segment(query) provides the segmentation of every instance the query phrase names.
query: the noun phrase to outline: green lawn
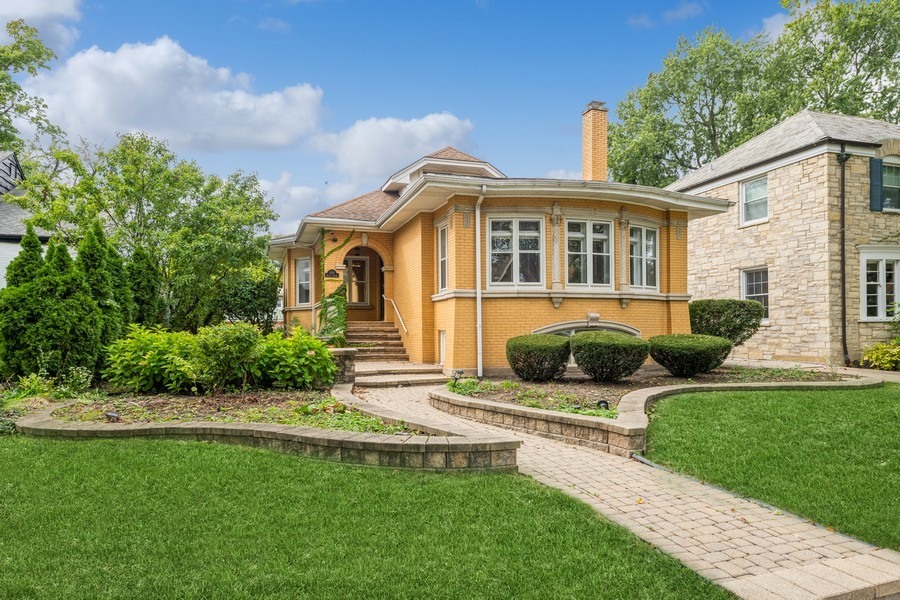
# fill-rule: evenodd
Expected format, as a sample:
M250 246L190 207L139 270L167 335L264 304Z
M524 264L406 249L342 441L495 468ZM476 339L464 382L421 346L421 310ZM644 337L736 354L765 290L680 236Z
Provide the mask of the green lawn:
M123 597L184 598L330 597L335 598L728 598L728 594L617 526L598 517L589 507L522 476L425 474L343 466L246 448L200 443L139 440L62 441L0 435L0 597L87 598Z
M893 385L873 390L804 392L730 392L687 394L662 400L655 408L648 434L648 458L684 473L758 499L881 546L900 549L900 386Z

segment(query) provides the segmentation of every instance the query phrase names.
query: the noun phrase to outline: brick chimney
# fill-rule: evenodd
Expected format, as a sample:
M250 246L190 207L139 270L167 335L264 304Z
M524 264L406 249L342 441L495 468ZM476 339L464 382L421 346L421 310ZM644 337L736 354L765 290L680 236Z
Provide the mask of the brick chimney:
M608 122L608 109L604 102L592 101L587 106L583 113L582 180L606 181L607 177L607 154L608 140L607 136Z

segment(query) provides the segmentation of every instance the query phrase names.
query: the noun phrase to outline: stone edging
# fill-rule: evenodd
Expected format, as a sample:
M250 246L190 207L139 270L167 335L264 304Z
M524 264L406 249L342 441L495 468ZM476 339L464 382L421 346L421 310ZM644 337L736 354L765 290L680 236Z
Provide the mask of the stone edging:
M519 440L492 435L476 436L461 436L434 427L429 423L412 423L397 413L362 403L352 402L362 411L390 422L402 421L413 428L437 435L427 436L374 434L260 423L217 423L205 422L132 424L65 422L52 419L52 412L64 405L58 404L23 417L16 422L16 430L27 435L84 439L100 438L150 437L181 440L217 442L263 448L285 453L351 464L440 471L497 471L516 472L516 450L522 444Z
M611 419L532 408L463 396L448 391L442 386L429 391L430 404L440 410L477 421L605 451L614 454L627 457L636 452L643 452L646 447L646 434L649 421L646 411L655 402L665 397L679 394L699 392L771 390L775 391L840 389L845 388L864 389L882 386L883 382L875 377L833 382L792 382L728 384L691 384L645 388L628 393L619 402L617 419Z

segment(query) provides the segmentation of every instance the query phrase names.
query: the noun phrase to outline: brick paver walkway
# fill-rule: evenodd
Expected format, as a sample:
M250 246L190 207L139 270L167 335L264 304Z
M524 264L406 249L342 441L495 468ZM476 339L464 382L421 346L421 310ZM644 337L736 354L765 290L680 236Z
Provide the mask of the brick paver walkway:
M744 598L900 598L900 553L875 547L768 508L691 479L595 450L473 422L434 409L427 401L428 388L368 389L364 400L410 415L442 420L455 432L473 429L513 435L524 442L518 453L519 471L586 502L605 517L625 527L694 570Z

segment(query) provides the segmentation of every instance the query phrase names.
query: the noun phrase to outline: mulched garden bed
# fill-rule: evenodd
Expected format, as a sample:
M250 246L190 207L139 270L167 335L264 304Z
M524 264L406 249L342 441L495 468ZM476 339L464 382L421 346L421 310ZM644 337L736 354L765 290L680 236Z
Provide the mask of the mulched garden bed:
M240 394L225 394L202 396L177 396L169 395L114 397L77 401L54 412L52 417L66 421L137 423L148 422L225 422L268 423L386 434L401 433L415 433L405 426L388 424L340 402L325 392L260 391Z
M473 380L462 380L457 384L450 384L451 391L472 397L536 408L611 418L617 415L616 407L623 396L632 391L649 387L695 383L705 384L732 383L839 381L845 377L837 373L796 368L769 368L721 367L708 374L698 375L692 378L681 378L672 376L664 369L656 365L645 365L636 374L617 383L597 383L584 376L567 376L558 381L542 383L530 383L515 379L486 379L476 385ZM600 402L605 402L610 410L597 407Z

